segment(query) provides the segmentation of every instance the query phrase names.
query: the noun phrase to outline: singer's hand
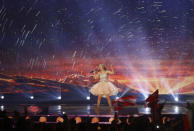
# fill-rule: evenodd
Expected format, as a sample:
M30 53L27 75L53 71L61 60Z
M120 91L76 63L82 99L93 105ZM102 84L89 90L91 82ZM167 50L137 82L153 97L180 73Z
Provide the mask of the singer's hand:
M113 66L111 64L111 68L113 71Z

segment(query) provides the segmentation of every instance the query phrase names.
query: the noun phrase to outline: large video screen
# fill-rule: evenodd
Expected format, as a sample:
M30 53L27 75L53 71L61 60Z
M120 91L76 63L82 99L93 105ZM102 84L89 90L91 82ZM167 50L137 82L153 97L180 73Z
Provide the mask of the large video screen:
M65 93L69 92L69 85L76 87L78 91L83 88L89 90L92 85L97 82L92 76L92 71L98 68L98 64L104 64L109 71L113 67L115 74L109 76L109 80L119 88L121 93L130 92L137 92L146 95L153 92L158 88L160 94L194 94L194 2L191 0L184 1L180 0L175 1L151 0L86 0L82 1L78 0L65 0L61 1L53 0L2 0L0 3L0 94L21 93L40 93L49 92L52 90Z

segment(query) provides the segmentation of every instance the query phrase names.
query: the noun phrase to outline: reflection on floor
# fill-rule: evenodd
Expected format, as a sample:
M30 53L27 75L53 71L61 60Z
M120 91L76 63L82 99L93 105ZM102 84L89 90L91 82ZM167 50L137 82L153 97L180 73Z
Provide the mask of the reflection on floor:
M7 112L11 113L15 110L16 110L22 113L24 112L24 108L25 106L28 110L28 112L30 112L33 114L39 114L52 115L63 114L65 113L69 115L112 115L114 114L114 110L113 112L110 112L110 108L106 105L102 105L100 106L100 110L98 113L96 110L96 105L68 105L62 104L56 105L43 104L39 105L1 105L1 107L0 109L2 110L6 109L7 111ZM121 112L120 110L119 113L121 115L127 115L146 114L150 114L150 108L148 108L143 105L136 105L138 106L134 106L122 108ZM185 114L187 110L184 106L178 105L172 105L168 104L166 105L165 105L162 111L162 114Z

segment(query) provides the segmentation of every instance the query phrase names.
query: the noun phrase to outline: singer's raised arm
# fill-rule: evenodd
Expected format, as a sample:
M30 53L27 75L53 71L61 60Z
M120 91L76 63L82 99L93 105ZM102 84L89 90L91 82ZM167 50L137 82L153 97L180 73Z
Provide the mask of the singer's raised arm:
M114 74L115 73L113 67L111 65L111 71L108 70L107 73L110 74Z

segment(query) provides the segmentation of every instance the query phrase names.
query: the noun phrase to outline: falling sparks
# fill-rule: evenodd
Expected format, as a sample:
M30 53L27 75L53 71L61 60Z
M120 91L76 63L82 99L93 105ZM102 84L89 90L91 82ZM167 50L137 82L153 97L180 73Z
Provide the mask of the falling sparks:
M160 87L160 93L193 93L192 87L194 82L193 79L194 74L193 70L194 44L194 6L192 6L191 1L184 2L180 0L176 2L168 1L165 2L161 0L155 1L147 0L130 1L124 0L109 0L105 2L98 0L85 1L74 4L68 1L64 1L60 3L56 1L49 1L46 5L39 0L33 1L14 2L2 1L0 8L0 70L7 74L17 74L21 75L30 74L29 76L51 79L60 79L64 82L70 82L72 85L74 81L80 84L88 81L87 73L100 63L112 64L117 72L111 79L117 81L120 86L130 87L141 92L151 92ZM11 8L7 5L12 5Z

